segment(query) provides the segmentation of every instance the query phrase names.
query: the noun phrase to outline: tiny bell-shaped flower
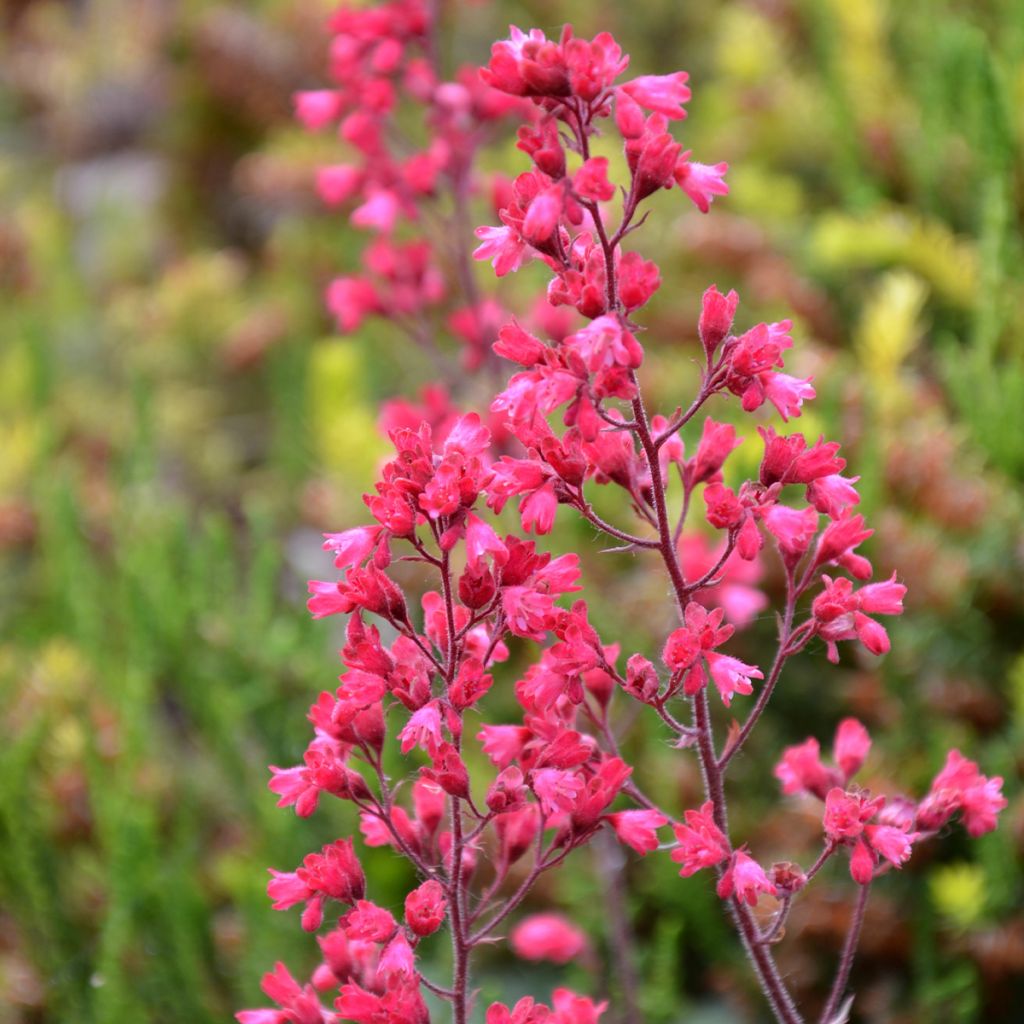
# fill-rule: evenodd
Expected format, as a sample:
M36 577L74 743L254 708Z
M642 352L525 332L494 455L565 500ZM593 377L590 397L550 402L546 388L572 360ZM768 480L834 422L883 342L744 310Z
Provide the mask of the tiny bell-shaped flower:
M715 891L723 899L734 898L751 906L755 906L761 892L774 896L778 894L776 887L768 878L763 868L743 850L736 850L733 855L731 862L719 881Z

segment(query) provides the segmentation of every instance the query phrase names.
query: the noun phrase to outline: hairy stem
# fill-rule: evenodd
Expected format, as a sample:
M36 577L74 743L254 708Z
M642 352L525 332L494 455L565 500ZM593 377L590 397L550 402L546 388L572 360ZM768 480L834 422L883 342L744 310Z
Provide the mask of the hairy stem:
M796 594L793 583L793 573L791 569L787 572L786 603L779 629L778 648L771 668L753 708L736 738L723 753L718 762L718 766L723 772L732 759L745 743L760 718L772 695L789 654L788 648L792 637L792 624L795 611Z
M847 985L855 956L870 890L870 884L860 886L857 900L842 951L835 979L827 1002L820 1019L820 1024L831 1024L834 1018Z
M690 591L680 565L666 502L666 489L660 468L657 443L651 431L650 421L635 371L630 374L637 393L631 404L637 437L645 454L650 474L656 521L659 537L658 549L672 584L673 595L681 622ZM734 921L765 996L777 1020L784 1024L801 1024L802 1020L779 972L771 951L758 941L760 932L749 906L734 898L730 903ZM722 774L715 751L706 691L701 691L694 700L700 765L707 795L712 803L716 825L728 836L727 812ZM614 280L612 273L614 254L608 243L599 212L594 209L595 222L603 247L609 282ZM683 420L691 418L709 394L705 385ZM609 303L612 310L618 306L616 295L614 303L610 294Z

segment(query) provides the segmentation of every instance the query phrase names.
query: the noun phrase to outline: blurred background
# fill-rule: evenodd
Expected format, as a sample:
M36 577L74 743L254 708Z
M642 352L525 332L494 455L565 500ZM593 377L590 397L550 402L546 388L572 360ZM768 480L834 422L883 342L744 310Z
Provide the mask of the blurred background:
M354 338L335 338L320 297L331 275L357 266L364 239L318 204L313 169L342 155L336 139L306 135L292 119L292 91L325 82L324 1L7 0L0 13L0 1022L206 1024L263 1001L258 978L280 958L299 973L316 963L315 944L265 898L266 865L284 868L353 826L342 807L303 822L274 807L265 765L297 763L307 740L306 706L337 674L337 631L307 619L304 580L330 571L318 532L355 525L384 445L376 424L382 399L415 395L436 373L387 323L368 323ZM794 662L755 743L735 769L736 830L768 859L813 851L821 818L781 803L769 767L783 745L830 732L845 713L861 716L877 739L866 775L922 792L952 745L1005 779L1010 805L997 832L970 843L959 832L917 849L910 865L874 889L855 977L859 1020L903 1022L1017 1021L1024 1002L1024 806L1020 784L1024 747L1024 4L1019 0L742 0L706 3L504 2L465 6L449 21L447 60L480 64L508 24L614 32L639 74L689 69L694 96L681 136L699 161L729 160L731 194L702 219L676 191L663 195L641 248L660 262L665 283L647 310L648 376L666 408L691 384L698 296L711 281L740 290L742 323L793 316L796 374L814 374L820 397L796 427L842 440L877 535L867 547L880 575L897 569L909 588L907 615L892 626L893 653L882 663L849 655L834 669L816 649ZM744 963L706 878L680 879L664 854L628 862L645 1008L652 1024L763 1019ZM567 524L553 542L581 550L597 594L594 618L630 650L649 652L666 615L660 581L627 556L599 556L592 531ZM476 982L493 999L561 984L601 991L602 908L591 873L552 877L534 905L555 904L594 929L597 957L562 968L536 968L490 952ZM819 991L843 936L850 881L835 870L795 910L779 960L799 991ZM646 783L679 809L699 801L697 770L648 723L633 734L629 751ZM399 900L408 881L404 864L376 850L369 871L378 902ZM510 306L543 287L543 272L526 270L507 284ZM737 643L755 661L774 629L765 618ZM525 161L507 137L487 157L513 174ZM496 222L482 200L477 224ZM757 444L737 455L756 465Z

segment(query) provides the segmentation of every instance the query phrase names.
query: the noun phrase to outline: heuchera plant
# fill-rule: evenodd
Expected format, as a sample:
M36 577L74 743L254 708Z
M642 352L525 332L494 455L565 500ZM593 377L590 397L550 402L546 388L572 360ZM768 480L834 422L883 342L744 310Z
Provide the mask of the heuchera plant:
M323 168L318 189L329 203L357 202L351 222L375 232L363 274L334 281L327 299L341 327L353 331L366 315L388 316L417 335L426 309L443 298L446 276L426 237L400 242L394 236L447 210L456 233L465 220L474 158L491 120L519 116L519 147L534 165L498 191L500 225L477 228L477 258L491 260L498 277L538 260L550 270L547 303L581 313L581 328L544 314L545 339L478 296L456 242L454 263L467 303L452 319L472 369L496 354L519 367L491 404L492 422L521 446L497 458L491 431L476 413L455 416L442 400L429 423L406 406L390 434L396 452L366 501L372 521L325 538L341 578L309 583L313 616L348 616L340 687L320 694L308 713L315 732L300 766L274 769L270 789L304 818L327 796L350 802L360 812L363 845L390 847L410 861L420 879L399 908L374 904L352 837L309 854L295 870L272 870L268 889L275 909L301 908L301 927L318 934L324 962L303 986L279 963L263 985L278 1008L241 1011L241 1024L422 1024L429 1019L424 989L449 1003L456 1024L471 1014L473 951L498 937L537 881L606 829L641 856L665 849L684 877L706 870L736 928L773 1015L788 1024L803 1020L773 957L790 907L832 857L848 860L856 906L821 1021L846 1019L848 979L870 887L958 814L972 837L995 828L1002 786L954 749L923 799L873 795L853 782L872 745L865 727L849 717L839 724L828 761L814 738L784 750L775 771L785 794L809 794L822 802L822 848L811 864L763 863L729 826L727 773L748 742L790 659L818 637L834 662L839 642L857 642L878 656L890 648L880 616L901 614L904 588L894 577L876 582L858 546L870 536L837 443L758 427L764 450L757 476L734 489L723 483L723 467L739 440L734 428L705 414L711 400L736 396L747 414L770 402L786 422L815 394L810 382L781 372L791 341L789 322L737 326L738 295L706 289L699 321L702 369L696 394L667 413L651 409L642 386L638 315L660 283L658 266L624 245L643 222L643 204L658 191L677 187L704 212L725 191L725 164L694 163L669 131L690 96L685 72L623 79L629 60L607 32L591 40L513 29L480 72L439 80L432 10L418 0L398 0L380 7L339 11L332 23L332 89L298 96L299 117L312 129L338 123L361 163ZM528 535L547 535L560 508L650 559L650 572L664 574L678 622L655 650L625 656L589 622L577 554L543 552ZM648 709L699 764L707 798L699 808L663 808L641 791L620 751L615 708L626 701ZM777 552L786 584L774 652L757 666L728 653L734 627L719 597L731 566L753 563L766 545ZM515 926L511 943L519 956L564 961L585 952L587 936L558 914L538 914ZM487 1024L591 1024L606 1006L558 989L549 1008L530 998L486 1009ZM490 720L488 697L511 636L535 651L514 689L521 713L513 722ZM431 135L424 150L398 150L394 112L400 90L420 104ZM722 540L698 571L688 571L686 518L698 510ZM614 525L597 514L587 496L593 483L625 490L636 522ZM453 952L450 979L427 978L419 968L420 945L444 930ZM598 132L621 135L629 180L613 183L608 160L590 151ZM434 581L415 609L392 573L397 563L418 563ZM709 708L713 696L743 716L723 740L715 735ZM397 780L385 772L385 746L398 746L408 770ZM517 501L521 533L504 531L500 512ZM478 746L494 768L471 772L467 748ZM677 475L683 498L670 508L666 482Z

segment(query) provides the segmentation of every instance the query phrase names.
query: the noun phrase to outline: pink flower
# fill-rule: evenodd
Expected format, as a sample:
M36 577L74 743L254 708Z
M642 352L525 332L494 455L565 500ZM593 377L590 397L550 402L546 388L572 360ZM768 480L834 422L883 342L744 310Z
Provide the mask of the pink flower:
M964 790L962 796L962 815L965 826L969 835L975 838L995 829L999 812L1007 806L1008 802L1001 792L1003 781L1001 777L986 778L979 775L980 784Z
M566 176L566 156L563 142L559 135L556 118L544 118L534 125L524 124L519 127L517 147L531 157L537 170L555 181L559 181ZM496 205L499 210L510 210L514 207L512 201ZM518 198L517 189L513 184L512 193L513 201Z
M820 537L815 555L816 565L822 566L830 562L840 561L843 557L872 535L874 531L864 526L864 519L862 515L845 512L841 517L832 521L826 528Z
M282 962L278 962L273 972L263 975L261 987L268 997L280 1006L282 1010L245 1010L234 1015L239 1024L328 1024L335 1016L322 1006L312 985L300 986Z
M444 920L447 908L447 901L441 884L434 880L428 880L407 895L405 902L405 921L417 936L424 937L436 931Z
M552 1003L555 1012L551 1024L596 1024L607 1007L607 1002L594 1003L590 998L579 996L567 989L561 988L553 990Z
M321 199L329 206L337 206L342 204L352 197L358 190L362 181L362 172L355 166L342 164L320 167L316 173L316 190Z
M601 763L596 773L588 779L581 794L576 800L571 812L573 826L576 831L584 834L596 825L603 811L614 801L628 777L632 772L632 768L616 757L606 757Z
M808 484L821 478L840 473L847 463L837 456L840 446L837 442L825 442L823 438L809 448L802 433L779 437L771 427L759 427L765 448L760 471L760 483L769 488L773 483L790 484ZM740 354L738 348L733 357L734 365ZM761 357L751 356L753 362Z
M527 533L535 533L539 535L550 533L553 527L558 504L553 481L548 481L523 499L520 505L520 513L522 529Z
M888 635L882 626L864 614L860 609L864 606L861 595L865 589L855 592L851 581L844 578L833 580L828 576L823 576L824 588L811 604L817 632L826 642L830 661L838 661L837 641L858 638L870 652L877 654L885 653L889 648ZM898 614L902 609L901 599L906 588L890 580L868 595L868 603L872 608L893 609L892 614Z
M705 419L700 441L695 455L686 465L686 477L688 485L692 487L700 483L720 480L720 472L727 458L742 442L742 438L737 438L735 427L730 424L718 423L709 417Z
M598 318L566 339L563 344L571 351L578 354L589 372L593 373L614 367L637 368L642 363L643 351L633 335L622 327L617 318L606 315Z
M328 898L351 904L361 900L365 893L365 877L353 849L351 840L343 839L324 847L320 853L311 853L304 858L303 865L294 872L284 873L271 869L272 880L267 887L275 910L285 910L301 902L307 903L302 917L302 927L308 931L315 931L321 924L323 917L323 901Z
M619 131L626 140L634 140L640 138L644 133L646 121L643 111L638 103L623 90L619 89L615 94L615 115L616 125Z
M750 694L753 690L751 679L763 679L763 673L755 666L749 665L733 657L713 652L707 652L706 657L711 676L718 690L724 705L728 708L734 694Z
M537 592L532 588L521 586L509 586L502 589L502 604L508 628L515 635L526 638L538 640L544 637L554 604L550 595Z
M723 196L728 194L729 188L723 180L729 164L723 162L713 165L708 165L689 161L687 152L679 160L674 169L674 177L679 186L703 214L707 213L715 196Z
M855 882L861 885L867 885L872 881L877 863L877 856L863 839L858 839L851 854L850 868L851 876Z
M503 565L508 560L508 550L491 526L471 512L466 518L466 543L467 561L472 566L478 565L487 554L491 555L496 565Z
M415 969L415 957L411 946L403 930L398 930L388 943L381 954L375 979L387 987L397 979L419 981Z
M724 610L719 608L709 613L699 602L692 601L687 604L684 614L684 626L676 630L668 637L663 653L664 662L674 673L690 669L702 654L727 641L733 633L733 626L721 626ZM699 684L695 679L687 689L688 693L696 692L704 682L701 674Z
M422 778L435 783L450 795L466 799L469 795L469 778L466 766L458 752L450 743L441 742L432 753L432 766L420 768Z
M635 310L646 304L661 284L660 270L655 262L644 260L640 254L635 252L626 252L621 258L618 265L618 282L620 298L627 311Z
M848 479L838 474L835 474L812 481L808 486L806 493L807 500L820 512L826 514L833 519L838 519L843 513L845 509L860 502L860 497L853 485L861 478L855 477Z
M573 93L588 103L596 100L602 92L610 87L614 80L628 66L629 57L622 54L621 48L609 32L602 32L589 41L572 37L572 31L570 27L563 31L563 43L570 74L570 84Z
M697 871L720 863L728 857L730 852L727 839L714 822L712 802L708 801L699 810L686 810L685 823L672 826L680 846L671 852L671 859L682 866L679 873L683 877L689 877Z
M502 327L498 334L498 339L493 346L493 350L499 355L528 368L536 365L543 357L548 348L542 341L526 331L514 319Z
M672 188L674 171L681 147L665 129L664 115L654 114L647 120L643 134L639 138L627 140L626 147L627 160L634 177L634 189L639 198L644 198L663 188Z
M573 178L573 188L580 197L593 201L608 201L615 195L615 187L609 181L607 176L608 166L608 159L604 157L591 157L583 163Z
M510 934L510 943L515 954L526 960L549 960L556 963L566 963L580 955L588 946L585 934L561 915L552 913L530 915L519 923Z
M819 513L813 508L806 508L798 511L783 505L773 505L763 510L762 517L766 528L776 539L781 553L787 565L795 565L807 551L818 529Z
M388 941L396 931L397 924L390 912L368 900L359 900L353 909L346 914L343 919L345 931L348 937L381 943Z
M866 825L863 831L871 847L898 869L910 858L912 850L912 842L915 837L896 827L887 825Z
M548 40L540 29L531 29L528 35L513 25L510 29L510 39L492 44L490 63L479 73L485 83L498 90L520 96L566 96L570 94L569 73L564 51L559 44Z
M853 718L846 718L839 725L835 735L833 754L837 768L828 767L821 762L818 740L810 738L802 744L786 748L780 761L775 770L775 775L783 784L783 793L809 792L825 800L830 789L844 785L861 767L871 745L870 737L862 724Z
M862 587L857 594L860 608L869 613L895 615L902 614L903 610L902 600L906 593L906 587L895 582L897 574L893 573L890 579Z
M401 752L407 755L415 745L433 755L442 742L441 719L437 702L432 701L415 712L398 735L401 742Z
M657 830L666 824L668 819L657 811L641 809L614 813L607 816L607 820L611 823L620 841L628 845L642 856L658 847Z
M933 781L930 792L918 809L917 824L928 831L940 828L957 810L961 811L964 823L969 835L976 837L995 829L998 813L1007 806L1007 801L1000 791L1004 780L1000 777L988 778L981 774L976 763L963 757L955 748L948 753L945 765Z
M520 757L525 744L530 738L531 734L529 729L523 726L494 724L483 726L476 738L481 742L483 751L498 768L504 768Z
M872 881L880 854L896 868L900 868L911 856L913 841L917 838L917 834L908 834L904 829L890 825L873 825L869 824L864 826L863 835L856 840L851 855L850 868L851 876L859 885L867 885Z
M375 994L354 983L343 984L335 1006L342 1020L362 1024L378 1024L383 1021L405 1024L418 1024L429 1019L427 1008L422 998L418 979L409 967L402 972L390 973L382 995Z
M386 823L377 815L362 811L360 818L360 829L367 847L380 847L394 844L394 839Z
M521 233L526 240L534 244L543 243L553 234L563 213L565 201L565 190L561 184L556 184L539 193L530 204L522 224Z
M847 782L863 765L871 746L871 739L865 727L855 718L846 718L840 722L835 735L834 746L834 759Z
M362 564L367 558L380 538L382 531L380 527L364 526L337 533L324 534L323 549L330 551L335 555L334 568L343 569Z
M501 1003L493 1003L487 1010L485 1024L538 1024L549 1019L550 1015L548 1008L536 1004L532 997L527 996L519 1000L511 1010L505 1005Z
M853 615L853 623L856 634L869 652L875 655L881 655L887 653L891 646L887 631L876 621L856 611Z
M533 802L520 808L499 815L495 822L495 830L498 838L500 863L507 865L513 864L531 848L540 829L541 821L538 806Z
M364 202L353 211L349 219L353 226L388 233L392 231L402 211L401 203L395 192L390 189L376 188L370 190Z
M787 794L805 792L814 793L823 799L831 785L836 783L835 775L821 762L819 742L815 739L810 737L804 743L786 748L781 759L774 769L774 775L782 782L782 793Z
M268 885L268 894L273 902L272 909L279 910L285 910L311 898L312 893L308 885L294 872L280 872L274 869L269 869L272 876L271 881Z
M333 90L316 90L296 93L294 97L295 110L298 118L309 131L321 130L341 115L341 96Z
M546 768L532 773L530 785L540 802L545 815L553 816L563 812L567 813L572 811L580 794L584 788L584 783L574 772L550 768Z
M464 657L457 675L449 689L449 698L456 711L462 711L475 705L488 691L493 683L492 675L485 674L483 664L474 657Z
M826 796L824 818L824 830L827 837L835 843L855 839L863 832L864 824L872 818L884 803L883 796L870 802L864 795L845 791L839 787L833 787Z
M280 796L277 807L295 806L296 814L306 818L316 810L321 792L327 792L344 799L364 797L368 792L361 776L345 765L345 748L331 737L319 736L310 743L304 756L304 766L284 769L271 765L272 777L267 788Z
M476 260L490 260L497 276L501 277L517 270L534 255L519 234L507 226L497 227L481 226L474 231L476 235L483 243L474 250L473 255Z
M762 867L741 849L734 852L729 866L719 881L716 890L721 899L734 898L738 901L754 906L762 892L773 896L777 894L776 886L770 882Z
M494 1003L487 1009L486 1024L596 1024L607 1006L606 1002L594 1003L591 999L579 996L567 989L556 989L552 994L553 1012L529 996L521 998L510 1011L503 1003Z
M734 289L723 296L713 284L702 295L702 309L699 322L699 333L708 361L712 359L718 347L728 334L734 319L739 299Z
M521 770L513 764L501 770L488 790L485 802L490 810L497 814L504 814L522 808L526 799L526 791Z
M356 331L366 316L379 310L380 303L375 286L369 281L355 277L341 277L335 279L329 284L326 295L326 304L328 309L335 318L339 331L345 335Z
M640 76L618 87L639 104L649 110L662 114L671 119L685 119L686 113L682 105L691 98L691 92L686 84L689 76L686 72L677 72L672 74Z
M815 399L816 393L809 380L799 379L780 372L773 372L762 375L761 380L766 398L775 406L784 421L800 415L803 401Z

